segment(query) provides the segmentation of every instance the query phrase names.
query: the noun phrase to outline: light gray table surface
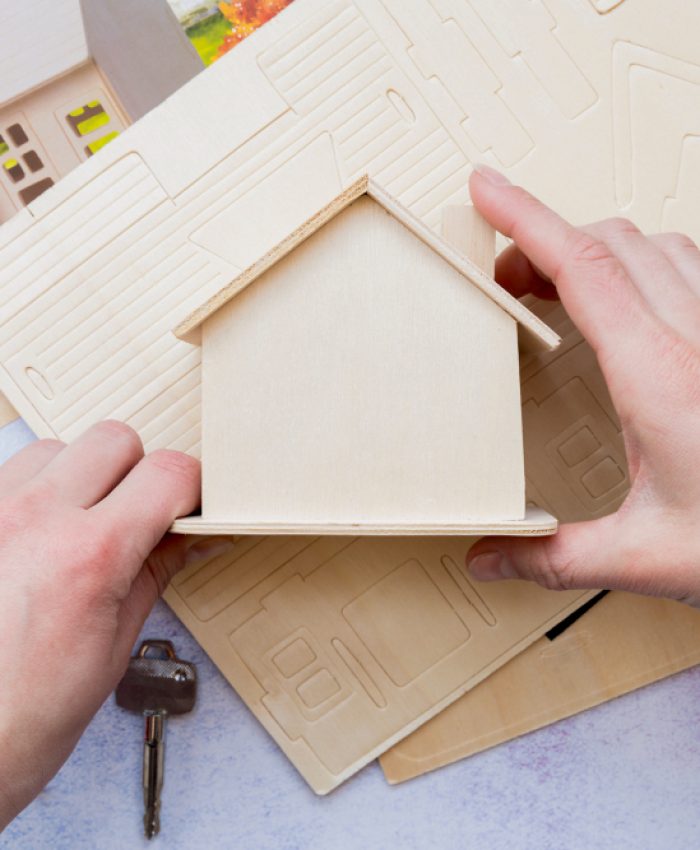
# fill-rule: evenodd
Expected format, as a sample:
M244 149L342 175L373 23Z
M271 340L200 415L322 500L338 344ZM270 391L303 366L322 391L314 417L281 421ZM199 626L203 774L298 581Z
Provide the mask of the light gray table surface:
M315 796L167 606L160 602L147 622L142 635L172 639L180 656L197 663L200 683L199 702L193 714L169 721L161 835L150 845L170 850L198 848L241 850L528 850L696 850L700 847L700 667L401 786L388 786L377 764L372 764L326 798ZM149 845L141 835L141 719L117 709L111 697L93 720L68 762L40 796L0 835L0 847L23 850L128 850ZM33 437L21 421L0 429L0 462Z

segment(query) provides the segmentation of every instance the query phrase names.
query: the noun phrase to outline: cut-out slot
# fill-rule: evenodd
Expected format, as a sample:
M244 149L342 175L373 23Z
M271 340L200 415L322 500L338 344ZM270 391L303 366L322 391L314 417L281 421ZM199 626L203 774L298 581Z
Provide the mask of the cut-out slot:
M415 123L416 119L416 115L408 103L402 95L394 89L389 89L387 92L387 98L403 120L409 123Z
M48 381L43 374L33 367L25 367L25 374L34 386L46 400L52 400L55 394Z
M483 598L478 592L471 582L450 556L444 555L441 559L441 563L446 571L458 586L468 602L481 618L487 626L494 627L497 623L497 619L493 612Z
M334 638L331 643L340 658L361 685L368 696L377 707L382 709L387 707L387 700L376 683L365 668L345 644L338 638Z
M28 137L23 127L18 123L16 123L7 128L7 133L11 141L15 146L19 147L29 142Z
M43 168L43 163L36 151L32 150L24 154L22 158L30 172L35 173Z

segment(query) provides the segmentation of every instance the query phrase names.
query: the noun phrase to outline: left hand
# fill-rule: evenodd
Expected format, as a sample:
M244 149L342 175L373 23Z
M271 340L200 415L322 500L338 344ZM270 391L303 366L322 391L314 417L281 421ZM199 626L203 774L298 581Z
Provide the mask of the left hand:
M126 668L133 645L149 611L176 571L185 564L190 538L165 534L172 521L196 508L200 495L200 472L197 460L175 451L157 451L145 457L141 442L134 430L118 422L104 422L94 426L69 446L54 440L40 440L29 445L0 468L0 802L0 830L42 789L69 755L88 722L115 687Z

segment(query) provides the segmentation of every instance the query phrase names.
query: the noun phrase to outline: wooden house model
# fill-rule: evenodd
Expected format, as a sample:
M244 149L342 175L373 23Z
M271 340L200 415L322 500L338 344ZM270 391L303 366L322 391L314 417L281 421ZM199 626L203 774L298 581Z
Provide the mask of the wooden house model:
M166 0L4 0L0 5L0 26L4 46L0 54L0 225L26 206L82 162L91 157L126 128L202 70L202 64Z
M559 344L558 336L463 255L364 176L191 314L174 330L177 337L202 346L202 431L203 487L201 516L177 520L172 529L185 533L328 533L379 534L552 533L557 523L542 511L526 509L517 340L549 350Z

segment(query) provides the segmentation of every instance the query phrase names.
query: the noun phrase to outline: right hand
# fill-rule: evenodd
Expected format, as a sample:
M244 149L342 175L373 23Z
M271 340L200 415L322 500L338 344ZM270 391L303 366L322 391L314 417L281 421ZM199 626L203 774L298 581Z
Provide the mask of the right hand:
M567 312L596 353L623 430L631 482L630 494L616 513L597 520L564 525L550 538L483 538L467 554L471 572L477 580L529 579L551 589L609 588L670 597L697 605L700 601L700 251L690 239L678 234L644 235L629 221L616 218L576 229L522 188L511 185L501 174L483 166L474 171L470 185L473 202L485 219L514 242L497 260L496 279L516 296L531 292L542 297L559 296Z

